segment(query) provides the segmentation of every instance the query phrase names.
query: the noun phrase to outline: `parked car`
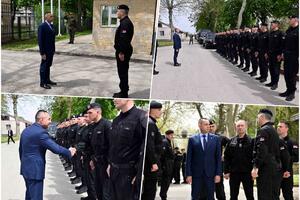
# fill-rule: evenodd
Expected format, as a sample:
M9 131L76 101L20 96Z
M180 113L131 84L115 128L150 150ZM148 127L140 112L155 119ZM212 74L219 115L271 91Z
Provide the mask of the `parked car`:
M215 40L216 34L212 32L210 32L206 34L206 36L203 41L203 47L207 48L205 49L212 48L216 48L216 44Z
M197 35L198 40L199 44L203 44L203 42L207 34L211 32L211 31L207 29L203 29L199 31Z

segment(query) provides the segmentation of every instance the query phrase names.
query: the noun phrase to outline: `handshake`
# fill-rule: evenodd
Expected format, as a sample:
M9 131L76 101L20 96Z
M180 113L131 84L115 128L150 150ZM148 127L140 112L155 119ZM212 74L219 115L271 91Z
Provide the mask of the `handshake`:
M77 150L75 149L77 148L70 147L69 150L71 154L72 157L75 155Z

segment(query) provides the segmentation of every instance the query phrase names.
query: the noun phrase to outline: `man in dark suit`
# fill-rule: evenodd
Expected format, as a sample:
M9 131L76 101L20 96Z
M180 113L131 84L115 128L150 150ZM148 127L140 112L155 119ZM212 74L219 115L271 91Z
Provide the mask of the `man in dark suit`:
M40 87L47 89L51 89L51 85L56 85L56 83L50 80L50 68L52 64L55 51L55 31L53 25L50 23L52 22L54 18L52 14L48 12L45 15L45 22L40 25L38 29L38 39L39 49L41 57L40 72Z
M8 130L8 145L11 139L14 144L15 142L13 138L13 131L11 129L10 127Z
M174 55L173 59L174 63L174 66L180 66L181 64L177 62L177 58L179 53L179 49L181 49L181 39L178 33L179 33L179 29L177 28L175 28L175 31L173 35L173 43Z
M56 154L60 154L69 158L76 153L76 149L72 148L68 149L60 146L53 141L46 130L51 122L51 118L47 112L43 110L39 110L35 117L36 122L32 125L28 127L22 132L20 142L19 151L19 155L21 163L21 174L25 180L26 188L26 200L43 200L43 180L45 176L45 158L46 150L48 149Z
M221 146L220 141L218 137L214 135L209 133L210 127L208 118L201 118L198 124L200 131L200 133L189 138L187 154L186 166L186 170L187 182L192 185L192 200L214 200L215 183L219 183L221 178L222 173L221 152Z

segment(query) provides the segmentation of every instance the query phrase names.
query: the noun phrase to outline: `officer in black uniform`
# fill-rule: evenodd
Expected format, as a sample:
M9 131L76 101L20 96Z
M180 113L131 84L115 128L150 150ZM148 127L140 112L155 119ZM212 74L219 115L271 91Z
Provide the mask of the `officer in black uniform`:
M242 39L243 46L244 50L245 68L243 68L241 69L245 72L248 72L250 69L250 60L251 52L250 45L251 29L250 29L247 27L244 28L244 33Z
M163 139L163 150L161 158L162 172L161 181L161 185L160 194L161 200L166 200L167 198L167 193L172 179L174 162L175 155L174 154L173 147L173 143L174 131L172 130L168 130L165 132L166 138Z
M260 76L255 79L258 80L262 83L266 81L268 76L268 49L269 39L269 35L267 27L268 25L264 23L262 23L260 29L260 33L258 39L259 60L259 62Z
M257 133L255 140L253 155L253 162L252 177L257 180L257 194L259 200L272 200L277 198L277 187L278 177L280 173L281 167L280 153L279 142L279 137L271 121L273 115L271 111L267 109L261 109L258 114L257 120L260 127Z
M286 32L286 33L283 52L284 54L284 74L286 85L287 88L285 92L279 94L279 96L284 97L286 97L286 101L292 101L295 97L296 85L298 77L297 76L299 69L299 24L298 17L294 15L290 17L290 23L289 21L290 26Z
M253 181L251 175L252 166L253 144L251 137L247 135L247 122L243 120L238 120L235 124L235 128L238 136L233 137L229 142L226 147L224 153L224 175L225 179L229 179L230 189L230 200L237 200L238 198L240 185L242 181L245 195L248 200L254 200L253 189Z
M245 37L242 35L244 35L244 31L242 28L239 30L238 39L238 49L240 61L240 64L236 67L243 68L244 64L244 54L243 39L241 38Z
M121 91L119 93L115 93L112 97L123 98L127 98L128 96L129 87L128 82L128 77L129 63L131 56L133 52L133 48L131 44L131 42L134 32L134 28L133 24L129 18L128 16L129 8L127 5L119 5L118 7L117 16L119 20L120 18L120 24L116 31L114 45L115 51L116 49L116 55L118 74L120 79L120 83L119 86Z
M160 163L160 159L162 151L162 136L156 124L156 120L160 118L162 113L162 104L158 102L154 101L153 100L150 104L149 120L148 125L147 143L144 170L144 178L143 187L142 200L154 200L156 195L156 187L158 179L158 171L161 167Z
M210 126L210 133L211 133L219 137L221 145L221 151L223 154L223 151L226 146L230 140L225 136L217 132L217 126L214 120L212 119L209 120ZM225 192L224 189L224 185L223 180L224 182L223 176L221 176L221 180L220 182L215 184L215 188L216 196L218 200L225 200L226 198ZM222 165L224 160L222 155Z
M283 32L279 30L279 21L275 20L271 22L271 31L269 35L269 69L271 77L271 82L266 84L266 86L271 87L272 91L273 90L277 89L279 80L280 72L280 67L282 59L283 40L284 36Z
M108 176L106 171L108 164L108 154L109 144L108 139L111 126L111 122L108 120L102 117L102 110L100 104L96 103L92 103L87 106L87 113L89 117L89 120L93 122L91 126L92 133L90 142L92 151L91 156L90 167L95 170L95 188L97 195L98 200L109 199Z
M174 151L175 155L174 162L173 173L173 177L175 181L174 184L180 184L180 171L182 163L183 157L182 153L180 152L179 147L175 147Z
M289 127L289 123L285 121L280 121L277 126L277 131L279 135L279 137L283 140L287 147L287 149L291 158L287 168L290 173L290 176L285 178L284 176L281 183L282 194L283 193L284 200L293 200L293 184L294 186L293 179L293 162L298 162L299 160L299 148L298 143L290 138L288 134Z
M258 30L258 26L255 26L251 28L250 43L251 59L252 71L248 74L251 76L255 76L257 75L258 63L258 54L259 56L258 47L258 37L259 35Z
M139 192L142 171L143 157L147 120L146 112L137 108L134 104L133 100L118 99L114 99L114 103L117 109L121 110L120 114L113 120L109 140L109 163L107 171L109 175L110 179L109 178L111 193L111 200L126 200L139 199L140 190Z
M187 183L186 180L185 172L186 170L186 166L185 168L186 164L186 153L185 149L181 149L181 151L183 156L182 163L182 167L181 165L182 169L182 173L183 181L182 183Z

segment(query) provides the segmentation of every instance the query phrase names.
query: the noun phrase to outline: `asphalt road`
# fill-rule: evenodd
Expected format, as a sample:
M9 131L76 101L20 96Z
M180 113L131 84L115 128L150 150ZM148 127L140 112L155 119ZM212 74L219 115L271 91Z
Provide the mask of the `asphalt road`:
M190 101L216 102L229 103L258 104L289 105L299 105L299 91L296 92L296 97L292 102L288 102L283 98L278 96L279 93L285 91L285 84L283 75L281 75L278 89L274 91L271 90L238 68L234 66L225 59L220 56L213 50L208 50L203 48L197 43L189 46L187 43L183 43L183 48L180 50L178 60L182 65L179 67L173 67L173 51L172 47L159 47L157 54L157 65L156 69L159 70L159 74L153 77L151 97L153 99Z
M116 67L116 61L112 59L103 59L91 57L63 55L55 55L53 65L51 68L51 79L56 82L58 82L58 85L50 90L45 90L39 86L39 72L40 56L38 52L14 51L2 50L2 58L1 62L2 66L2 92L9 93L41 94L44 95L60 95L83 96L112 97L113 93L119 92L119 80ZM130 85L129 97L134 98L145 99L149 98L150 92L150 87L152 75L152 64L131 62L129 72L129 87Z

